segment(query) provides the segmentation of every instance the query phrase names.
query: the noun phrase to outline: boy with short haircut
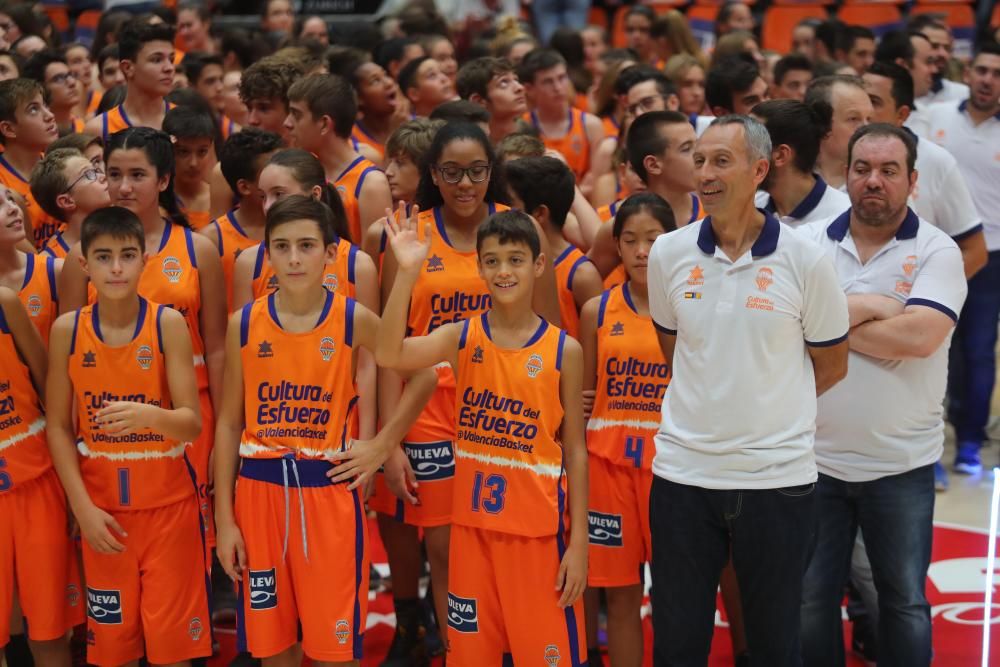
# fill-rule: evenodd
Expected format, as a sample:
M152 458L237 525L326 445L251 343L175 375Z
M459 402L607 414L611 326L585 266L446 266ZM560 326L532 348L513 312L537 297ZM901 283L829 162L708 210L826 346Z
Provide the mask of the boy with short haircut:
M31 172L30 186L32 194L40 207L49 215L63 223L61 230L52 236L42 250L53 258L64 259L74 244L80 240L82 222L92 212L112 204L103 167L97 167L78 150L70 148L61 148L46 153Z
M44 49L29 57L22 71L24 77L37 81L45 87L47 104L54 115L61 133L82 132L85 122L74 114L81 101L81 87L63 55L54 49Z
M455 89L451 80L436 60L428 56L424 56L410 61L400 70L398 79L399 88L411 103L413 114L417 117L428 117L433 110L442 103L456 99Z
M216 245L220 255L227 294L228 313L233 311L232 295L234 266L239 253L260 243L264 237L265 218L263 208L263 195L257 187L257 177L271 155L284 145L279 135L249 126L231 136L223 145L219 153L219 161L223 175L232 191L239 195L240 205L213 221L199 231Z
M103 91L109 90L115 86L125 84L125 78L120 66L119 51L118 44L109 44L100 50L97 55L96 62L98 69L98 80Z
M29 643L36 665L68 665L71 661L67 632L84 619L74 546L68 530L65 496L53 468L44 433L45 423L39 393L44 394L47 364L45 347L17 294L5 287L0 287L0 366L3 370L0 382L0 405L4 406L0 427L0 442L4 443L0 469L0 603L0 659L10 639L12 604L15 592L28 629ZM13 655L6 655L10 665L16 664Z
M248 110L247 125L278 134L286 141L288 140L285 120L289 113L288 100L288 91L292 84L304 75L302 68L289 60L270 56L257 61L244 71L240 80L239 95Z
M492 297L492 310L472 319L445 324L428 335L406 338L407 313L413 287L427 260L430 244L426 229L418 233L416 212L399 224L390 219L387 228L398 269L384 310L376 356L380 365L406 371L448 362L455 371L458 427L455 443L455 475L450 560L458 565L449 571L449 666L501 665L504 653L512 653L514 664L529 664L541 657L550 664L580 665L586 658L582 628L578 627L587 572L587 454L583 434L581 345L532 311L532 290L545 265L532 220L523 212L509 211L493 215L477 229L478 267ZM569 542L565 534L566 488L569 493Z
M175 69L174 28L163 23L151 24L139 17L126 23L120 31L117 44L120 68L126 84L126 98L123 103L89 120L86 125L86 132L101 136L106 142L112 134L128 127L141 126L161 129L164 117L170 106L163 98L173 90Z
M507 163L506 171L513 207L529 213L539 224L548 241L550 249L555 258L553 262L557 284L562 328L574 338L579 339L579 312L587 301L601 294L603 287L602 277L595 267L580 250L568 242L563 235L563 229L575 196L574 177L568 167L556 158L544 156L517 159Z
M187 106L179 106L169 110L164 118L163 130L170 135L173 141L175 160L174 188L179 207L195 230L200 230L210 222L211 189L207 181L215 161L215 140L218 134L214 119L206 112Z
M202 428L189 328L180 312L145 300L136 293L147 255L141 221L128 208L110 207L94 212L84 220L81 236L82 263L97 294L96 303L62 315L52 326L46 398L49 444L56 469L80 528L87 587L88 662L99 666L128 664L145 656L151 665L188 665L190 660L212 654L204 547L197 493L185 452Z
M505 59L486 56L475 59L464 64L457 73L456 87L460 97L485 107L490 114L490 138L495 144L516 131L517 121L528 111L524 87L518 79L512 63Z
M553 49L535 49L526 55L517 69L518 78L524 86L532 111L524 118L538 129L547 148L555 150L562 154L579 182L590 172L592 155L596 153L598 145L605 136L602 122L597 117L571 107L571 85L567 72L565 59Z
M60 226L60 221L41 209L31 193L29 185L29 178L43 151L59 135L54 116L45 104L43 87L38 82L24 77L0 82L0 140L3 144L3 152L0 156L0 182L24 197L27 203L28 222L31 232L28 237L39 251Z
M358 112L353 89L344 77L328 74L314 74L295 81L288 90L289 110L285 123L291 145L311 152L318 156L324 167L328 181L336 187L346 210L352 241L360 245L369 226L383 215L392 204L388 183L383 172L353 149L350 136Z
M371 441L352 440L351 427L358 399L353 377L360 347L374 350L380 320L371 310L323 286L324 266L337 241L330 209L309 196L290 195L269 208L264 240L280 289L242 308L230 317L227 339L226 392L216 431L216 507L219 559L229 576L240 583L239 646L269 664L297 664L299 633L306 656L323 664L359 664L366 621L369 563L364 503L360 488L398 445L436 385L436 375L428 369L408 383L395 414L385 417L382 431ZM273 511L284 503L285 512Z
M188 80L189 86L205 99L214 110L221 132L223 140L227 139L241 128L223 113L225 102L223 94L224 88L223 82L224 74L223 60L220 55L197 52L190 52L185 54L181 63L181 67Z

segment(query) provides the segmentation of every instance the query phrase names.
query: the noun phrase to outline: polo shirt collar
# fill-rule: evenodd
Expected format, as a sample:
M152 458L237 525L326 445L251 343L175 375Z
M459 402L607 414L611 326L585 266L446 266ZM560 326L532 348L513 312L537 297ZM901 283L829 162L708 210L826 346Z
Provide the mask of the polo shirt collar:
M899 128L901 129L908 134L909 134L916 144L919 144L920 137L915 133L907 126L904 125Z
M767 256L774 253L777 247L780 231L780 222L769 212L762 209L757 209L764 215L765 219L760 235L751 247L751 253L754 258ZM711 222L712 218L708 216L702 221L697 240L698 247L704 254L714 255L717 246Z
M968 99L964 100L958 105L958 109L962 112L966 112L967 107L968 103ZM995 119L1000 120L1000 112L999 112L992 117Z
M843 241L850 226L850 215L852 209L849 209L833 220L826 230L827 236L838 243ZM917 215L911 208L907 207L907 214L897 231L895 237L898 240L906 240L915 238L917 234L919 226L919 219Z
M819 174L813 174L816 181L812 189L788 216L789 217L796 220L801 220L808 216L821 202L828 186ZM765 206L765 211L772 214L776 214L777 212L773 197L768 193L768 200Z

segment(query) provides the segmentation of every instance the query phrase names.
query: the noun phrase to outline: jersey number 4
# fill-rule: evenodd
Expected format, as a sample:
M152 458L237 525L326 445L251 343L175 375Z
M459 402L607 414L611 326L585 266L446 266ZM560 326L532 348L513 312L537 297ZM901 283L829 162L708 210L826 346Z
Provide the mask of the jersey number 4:
M497 514L502 511L504 507L507 482L503 475L493 474L486 476L481 472L475 472L472 496L472 510L477 512L481 509L491 514Z
M625 438L625 457L631 460L635 468L642 468L644 444L644 438L640 437L630 437Z

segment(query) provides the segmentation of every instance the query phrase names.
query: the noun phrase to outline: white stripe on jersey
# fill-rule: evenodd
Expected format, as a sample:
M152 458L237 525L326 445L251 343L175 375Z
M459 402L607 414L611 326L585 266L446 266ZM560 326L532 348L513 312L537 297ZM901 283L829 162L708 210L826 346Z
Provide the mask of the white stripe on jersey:
M562 473L562 467L558 465L536 463L534 464L519 460L499 456L463 451L460 446L455 446L455 456L459 458L468 459L488 465L529 471L544 477L559 478Z
M132 451L110 452L91 450L83 440L78 440L77 448L80 455L88 458L103 459L114 461L132 461L166 459L176 459L182 457L186 448L192 444L188 442L183 442L168 450L164 451L136 450Z
M44 417L40 417L31 423L26 431L22 433L13 435L7 438L0 439L0 451L15 445L28 438L45 430L46 422Z
M588 421L587 430L600 430L617 427L624 427L650 431L656 431L660 425L660 421L647 421L630 419L628 420L622 420L598 418L593 417Z

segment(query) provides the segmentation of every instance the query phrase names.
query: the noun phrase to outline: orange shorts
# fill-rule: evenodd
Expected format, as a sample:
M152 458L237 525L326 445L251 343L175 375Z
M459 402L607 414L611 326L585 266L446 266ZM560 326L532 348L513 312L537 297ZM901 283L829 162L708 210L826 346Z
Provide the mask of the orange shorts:
M311 660L336 662L360 660L367 614L369 565L367 524L359 491L348 491L346 484L331 485L326 475L332 464L320 459L243 459L235 497L235 515L245 543L248 567L239 588L238 625L238 647L260 658L277 655L299 641L299 629L304 652Z
M211 554L210 549L215 546L214 508L208 486L210 457L213 446L215 425L213 408L208 388L199 389L199 400L202 424L202 430L198 438L192 443L192 447L188 454L188 460L194 469L199 499L199 506L205 531L207 545L209 549L207 562L211 565Z
M562 538L556 536L531 538L453 524L451 531L448 597L448 667L474 667L503 664L505 654L511 654L515 665L558 665L562 667L577 667L586 663L582 597L571 607L563 609L558 606L559 592L554 588L562 553Z
M54 640L64 636L74 626L84 622L84 610L74 543L69 537L65 496L55 471L51 469L36 478L20 484L0 495L0 647L6 645L9 639L12 600L16 589L25 618L29 638L38 641Z
M404 442L403 446L409 458L418 486L416 495L419 501L416 506L397 498L389 489L381 473L376 475L373 493L368 502L370 508L377 512L394 517L397 521L420 527L431 527L448 525L451 521L454 481L454 462L453 443L449 441L427 442Z
M645 564L651 559L649 499L653 475L651 471L614 464L600 456L589 456L589 562L588 585L595 587L608 587L625 586L642 583Z
M88 662L99 666L123 664L145 656L152 664L168 664L212 655L212 645L207 591L208 581L204 565L205 551L197 501L193 494L190 498L164 507L112 513L127 535L115 537L127 547L119 554L96 553L84 539L82 550L86 576L88 631Z

